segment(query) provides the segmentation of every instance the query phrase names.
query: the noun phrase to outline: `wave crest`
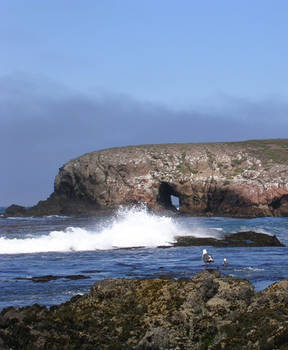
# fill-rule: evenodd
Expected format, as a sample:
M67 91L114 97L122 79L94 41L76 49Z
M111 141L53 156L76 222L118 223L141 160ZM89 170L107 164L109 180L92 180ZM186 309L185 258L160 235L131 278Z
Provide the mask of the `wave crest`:
M77 227L68 227L62 231L52 231L47 235L43 235L31 237L31 235L20 239L19 238L9 239L4 237L0 238L0 254L40 253L41 252L65 252L74 251L105 250L118 248L141 247L146 247L169 246L175 241L175 236L180 235L186 235L186 230L172 218L149 213L145 207L127 209L121 208L113 219L104 223L101 228L89 229Z

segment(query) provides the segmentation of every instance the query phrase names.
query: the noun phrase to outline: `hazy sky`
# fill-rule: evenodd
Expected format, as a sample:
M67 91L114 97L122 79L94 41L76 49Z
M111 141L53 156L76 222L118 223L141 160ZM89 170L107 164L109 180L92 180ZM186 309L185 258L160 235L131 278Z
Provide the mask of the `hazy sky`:
M0 181L0 207L14 203L29 205L46 198L53 190L53 182L59 167L69 160L87 152L108 147L148 143L226 141L266 138L286 138L288 127L288 71L287 67L288 57L288 5L287 1L241 0L196 0L117 0L48 0L1 0L0 5L0 145L1 152Z

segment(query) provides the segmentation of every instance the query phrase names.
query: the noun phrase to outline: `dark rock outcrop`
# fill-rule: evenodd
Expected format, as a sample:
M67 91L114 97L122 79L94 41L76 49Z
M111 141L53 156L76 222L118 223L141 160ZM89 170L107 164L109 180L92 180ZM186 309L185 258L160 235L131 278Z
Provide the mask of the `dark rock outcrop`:
M288 279L274 284L262 292L255 293L253 287L248 280L243 280L230 277L221 277L220 272L215 270L205 270L192 279L159 278L151 280L132 280L126 279L104 280L95 284L88 295L74 297L68 302L61 305L48 308L37 305L18 309L12 307L4 309L0 316L0 349L64 349L125 349L146 350L150 349L217 350L287 349L288 341Z
M53 280L62 279L76 280L83 279L88 279L91 277L84 275L72 275L60 276L50 275L46 275L44 276L26 277L17 277L13 279L18 280L28 280L37 283L44 283L49 282Z
M17 204L12 204L12 205L7 208L6 207L5 214L8 217L15 217L15 216L19 217L26 216L27 210L24 206L16 205Z
M277 246L284 246L278 239L275 235L271 236L263 233L259 233L251 231L244 232L240 232L229 235L225 235L222 239L217 239L209 237L205 238L189 236L180 236L176 237L176 242L172 245L177 246L203 246L208 245L218 247L254 247Z
M269 216L288 216L288 186L287 182L288 168L288 139L281 140L269 140L232 143L180 144L134 146L102 150L86 154L69 162L62 167L55 179L54 192L46 201L42 201L27 211L25 215L71 214L76 215L101 213L101 210L113 210L122 205L129 205L137 203L145 203L153 210L176 210L172 203L171 196L176 196L179 200L179 213L186 213L190 215L212 215L246 217Z

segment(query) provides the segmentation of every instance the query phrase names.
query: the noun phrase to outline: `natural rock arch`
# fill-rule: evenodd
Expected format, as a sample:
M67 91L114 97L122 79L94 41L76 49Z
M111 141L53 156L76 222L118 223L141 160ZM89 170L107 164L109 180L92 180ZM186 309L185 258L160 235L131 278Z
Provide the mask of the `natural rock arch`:
M122 205L129 205L133 203L145 203L150 209L157 211L165 209L176 210L170 196L178 196L180 205L179 212L194 215L210 215L248 217L263 216L288 216L288 140L269 140L232 143L185 144L151 145L135 146L107 149L86 154L67 163L61 168L55 180L54 191L46 201L42 201L27 211L27 215L68 214L96 214L104 210L113 210Z
M181 194L176 191L173 187L174 186L166 182L161 182L159 188L159 193L157 198L157 202L166 209L176 211L178 210L172 202L172 200L171 196L177 197L179 200L179 211L181 207Z

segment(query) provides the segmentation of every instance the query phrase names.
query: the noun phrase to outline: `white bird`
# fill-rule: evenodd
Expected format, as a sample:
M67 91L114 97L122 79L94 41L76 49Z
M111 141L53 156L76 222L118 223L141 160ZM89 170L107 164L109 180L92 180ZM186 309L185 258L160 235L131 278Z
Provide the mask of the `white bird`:
M208 254L206 249L203 249L202 258L202 259L205 264L209 263L214 262L213 256L210 254Z
M223 262L224 266L227 266L228 264L228 262L226 258L225 257Z

